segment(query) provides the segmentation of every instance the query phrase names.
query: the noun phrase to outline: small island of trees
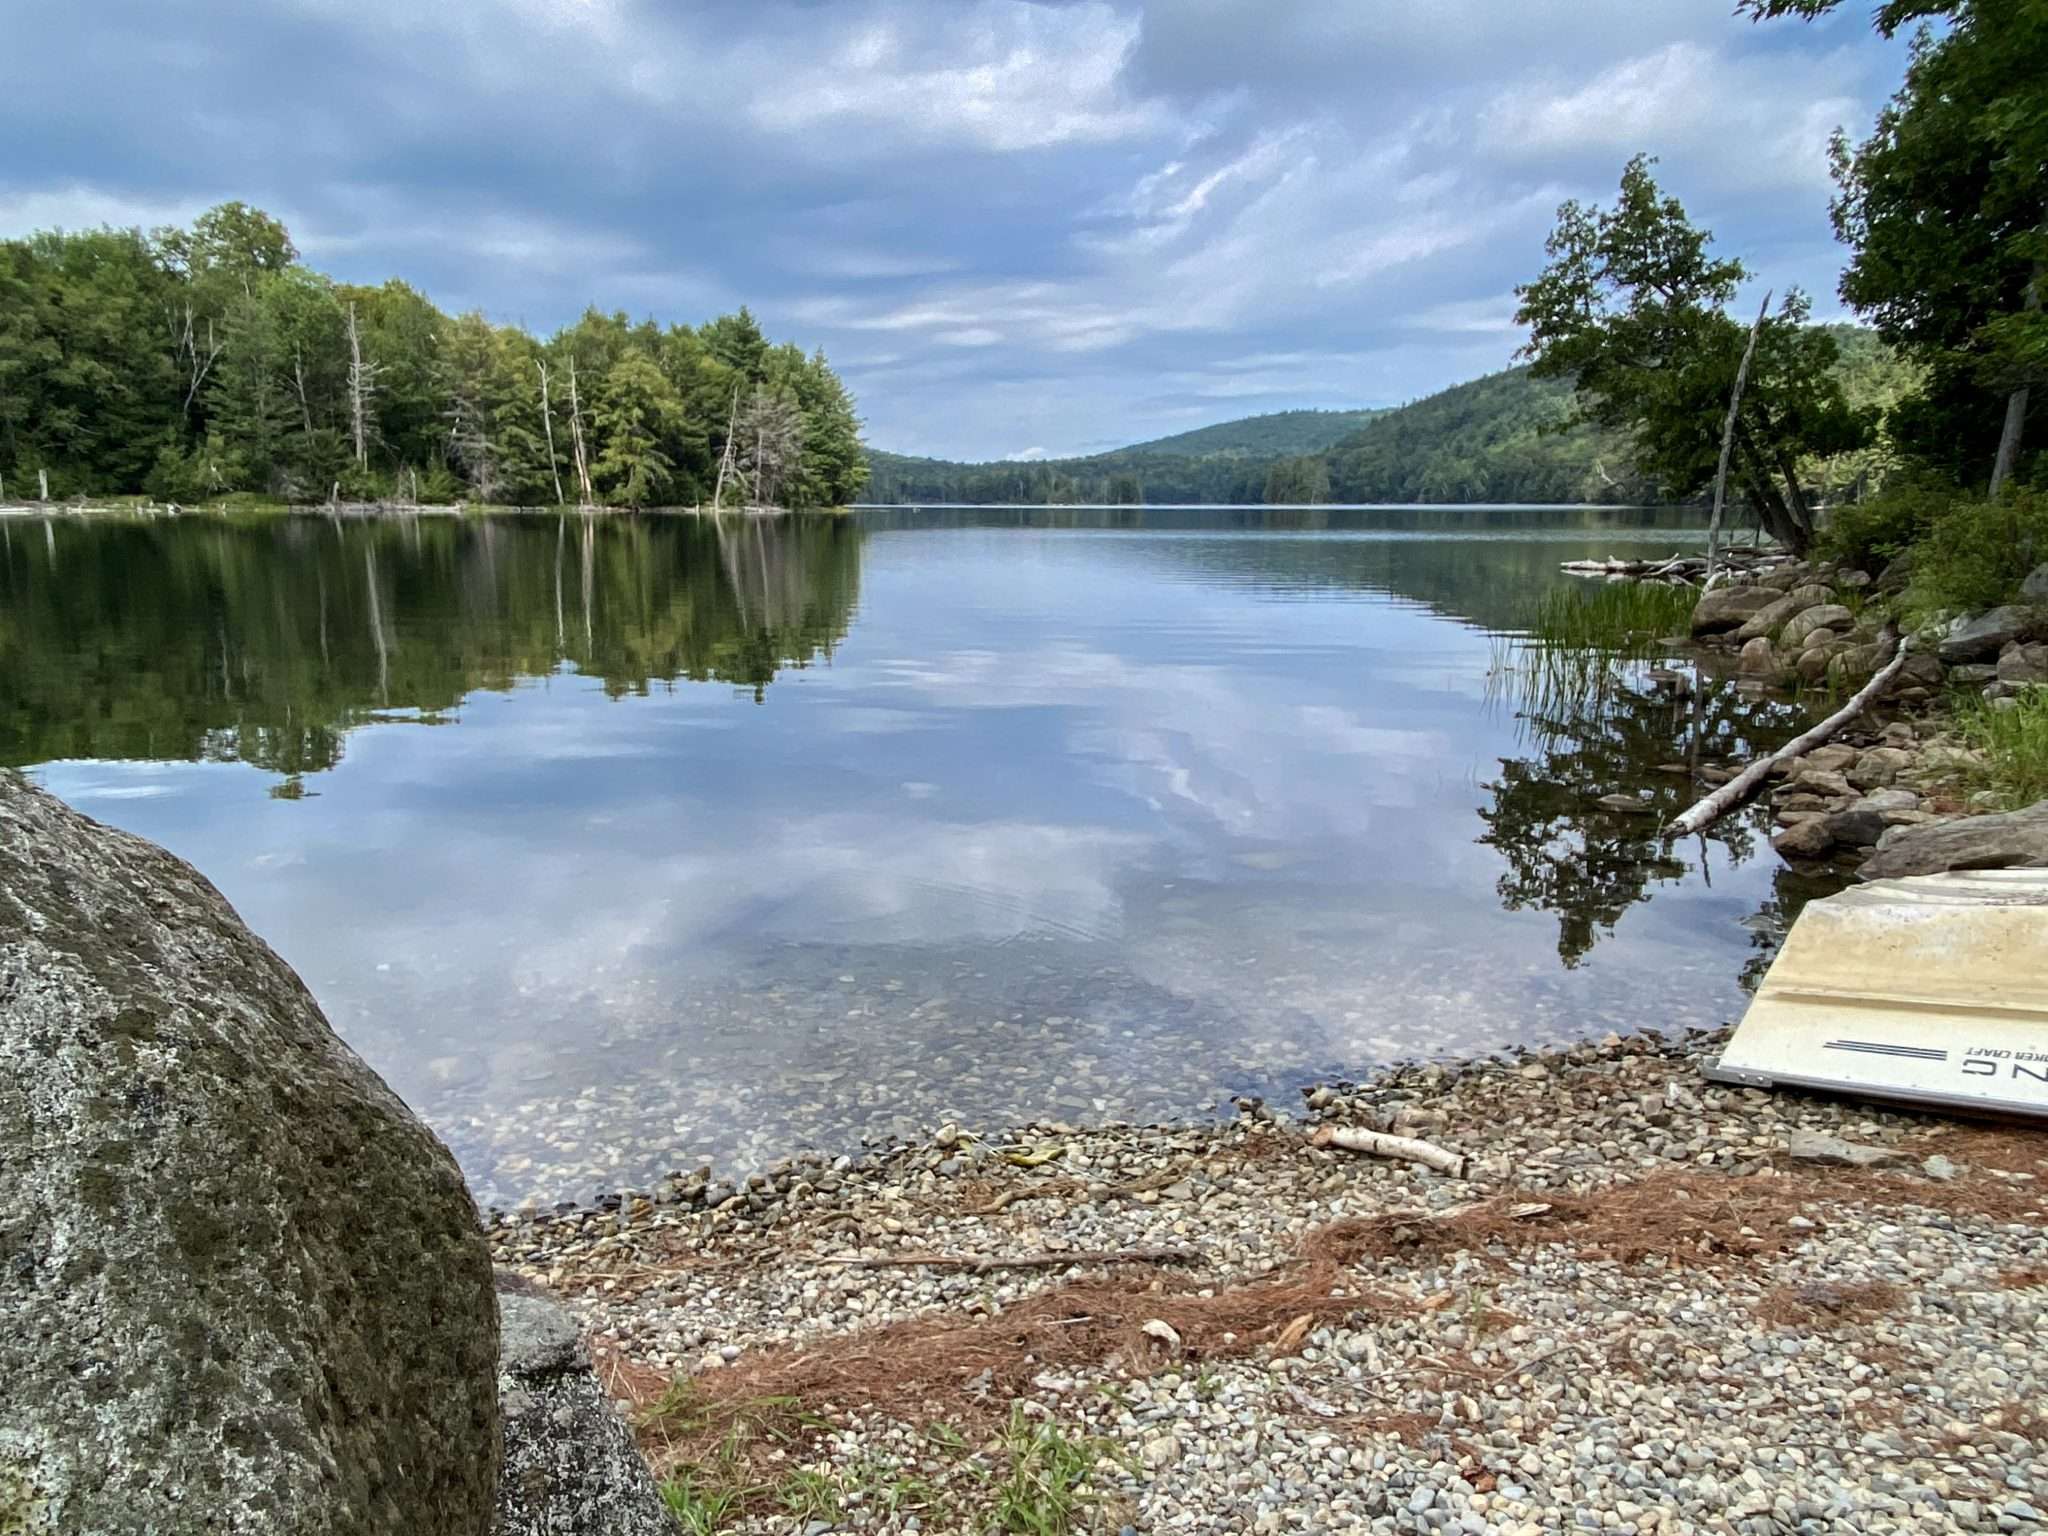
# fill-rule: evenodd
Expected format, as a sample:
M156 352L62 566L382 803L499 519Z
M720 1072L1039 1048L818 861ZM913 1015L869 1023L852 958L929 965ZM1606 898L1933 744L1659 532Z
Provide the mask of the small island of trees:
M0 498L144 495L165 502L197 502L242 493L299 502L328 500L610 505L746 504L829 507L850 502L868 476L853 400L822 354L770 343L746 308L694 328L593 310L545 340L474 313L450 317L403 280L370 287L340 283L305 266L281 221L233 201L180 228L42 232L0 244Z

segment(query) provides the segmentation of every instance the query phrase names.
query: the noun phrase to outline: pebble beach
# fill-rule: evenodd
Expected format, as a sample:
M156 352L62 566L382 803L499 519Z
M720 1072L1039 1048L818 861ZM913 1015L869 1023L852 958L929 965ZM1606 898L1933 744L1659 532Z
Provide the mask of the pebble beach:
M1286 1104L1244 1101L1233 1123L1151 1127L1041 1123L982 1137L952 1127L860 1157L792 1159L733 1188L690 1174L657 1191L585 1208L491 1218L497 1260L562 1296L586 1323L602 1377L680 1499L684 1528L766 1532L1072 1530L1150 1532L2039 1531L2048 1505L2048 1134L1838 1100L1715 1086L1701 1074L1723 1037L1699 1032L1680 1040L1621 1036L1550 1052L1399 1068L1362 1085L1329 1084ZM1313 1144L1324 1125L1417 1137L1463 1158L1459 1175Z

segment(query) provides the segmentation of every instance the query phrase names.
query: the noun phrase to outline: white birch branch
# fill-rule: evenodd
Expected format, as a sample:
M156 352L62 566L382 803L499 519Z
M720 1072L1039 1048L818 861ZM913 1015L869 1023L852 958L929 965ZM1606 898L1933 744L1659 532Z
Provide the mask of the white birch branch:
M1454 1177L1463 1177L1466 1159L1463 1155L1419 1139L1377 1132L1357 1127L1326 1126L1318 1127L1310 1139L1310 1145L1319 1148L1336 1148L1366 1155L1418 1163Z
M1898 644L1891 658L1845 706L1779 750L1752 763L1738 775L1688 809L1664 828L1662 835L1669 840L1698 833L1755 794L1778 762L1802 755L1822 745L1884 693L1903 666L1911 648L1911 640Z

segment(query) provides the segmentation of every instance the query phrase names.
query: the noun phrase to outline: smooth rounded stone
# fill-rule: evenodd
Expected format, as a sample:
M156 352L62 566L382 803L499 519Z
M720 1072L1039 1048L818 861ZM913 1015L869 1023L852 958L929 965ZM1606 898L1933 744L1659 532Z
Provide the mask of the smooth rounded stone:
M1859 866L1859 877L1868 880L1957 870L2048 867L2048 799L2025 809L2002 814L1976 816L1902 830L1888 840L1885 847Z
M1794 668L1798 676L1805 682L1816 683L1826 679L1836 655L1835 641L1828 641L1814 648L1800 651L1794 662Z
M1753 586L1726 586L1703 594L1692 615L1690 627L1694 636L1716 634L1736 629L1779 598L1773 589Z
M497 1283L502 1335L497 1383L503 1418L503 1455L494 1536L674 1536L676 1525L628 1429L597 1382L578 1324L558 1303L530 1283L501 1270Z
M1812 860L1827 856L1835 846L1835 839L1828 825L1830 816L1809 814L1772 837L1771 846L1784 858L1796 860Z
M2024 603L2037 606L2048 606L2048 562L2043 562L2035 567L2022 583L2019 594Z
M1764 677L1775 676L1781 668L1770 641L1766 636L1759 635L1749 639L1743 644L1739 657L1739 670L1743 675Z
M1788 647L1802 647L1810 635L1820 630L1844 631L1852 627L1855 621L1853 613L1845 606L1835 603L1822 603L1806 609L1796 614L1785 623L1779 635L1780 643Z
M492 1519L499 1461L498 1332L488 1245L453 1158L382 1081L335 1037L302 983L194 869L155 846L86 819L12 772L0 772L0 1258L0 1529L110 1536L204 1528L225 1533L349 1532L476 1536Z
M1803 611L1832 601L1834 594L1830 588L1815 583L1795 587L1783 596L1768 604L1744 622L1735 632L1735 638L1743 643L1772 636L1788 621Z

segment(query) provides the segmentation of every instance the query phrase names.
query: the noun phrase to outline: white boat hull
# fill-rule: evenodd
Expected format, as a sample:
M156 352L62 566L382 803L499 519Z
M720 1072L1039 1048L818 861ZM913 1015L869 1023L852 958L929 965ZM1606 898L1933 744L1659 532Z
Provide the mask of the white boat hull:
M1990 870L1872 882L1807 905L1709 1078L1753 1087L1791 1086L1994 1114L2048 1118L2048 870Z

